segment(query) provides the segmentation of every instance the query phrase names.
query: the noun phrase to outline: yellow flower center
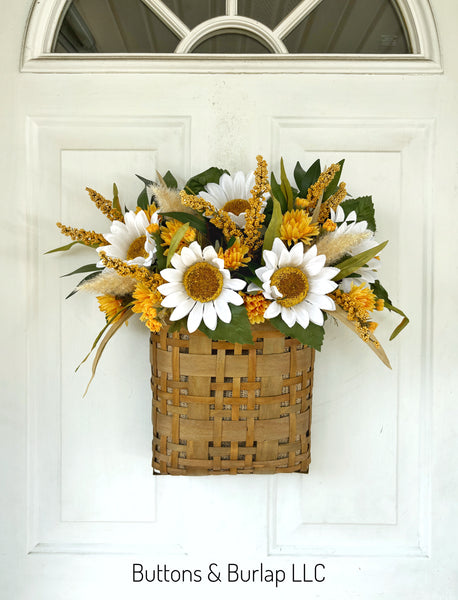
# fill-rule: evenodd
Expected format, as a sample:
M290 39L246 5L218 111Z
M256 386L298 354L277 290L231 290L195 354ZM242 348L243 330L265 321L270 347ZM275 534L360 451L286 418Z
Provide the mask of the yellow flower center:
M238 216L242 213L247 211L250 207L248 200L242 199L234 199L224 203L223 210L227 212L230 212Z
M146 240L146 236L143 235L135 239L130 245L127 251L126 258L128 260L132 260L138 257L148 258L148 254L145 250L144 247Z
M282 298L276 300L277 303L285 307L291 307L297 305L306 297L309 287L307 276L299 268L293 267L284 267L279 269L272 275L271 282L271 286L275 286L282 295Z
M194 300L204 303L216 299L221 293L223 285L223 276L218 268L206 262L198 262L188 268L185 273L183 279L183 284L187 294Z

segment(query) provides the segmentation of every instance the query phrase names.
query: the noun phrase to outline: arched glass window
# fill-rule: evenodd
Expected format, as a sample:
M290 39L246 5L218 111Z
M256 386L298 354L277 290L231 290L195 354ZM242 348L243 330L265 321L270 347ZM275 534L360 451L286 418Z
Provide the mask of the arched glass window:
M53 45L52 53L110 53L195 54L375 54L411 54L412 47L403 18L394 0L72 0L68 5Z

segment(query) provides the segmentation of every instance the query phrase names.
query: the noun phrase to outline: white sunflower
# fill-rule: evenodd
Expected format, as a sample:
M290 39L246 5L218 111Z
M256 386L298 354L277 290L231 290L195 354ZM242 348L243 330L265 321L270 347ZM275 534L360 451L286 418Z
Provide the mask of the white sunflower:
M150 224L158 224L158 215L155 211L150 218L145 211L141 210L139 212L127 211L124 216L124 223L120 221L112 221L110 233L104 234L105 239L109 242L109 245L97 248L97 252L104 251L109 257L121 259L128 264L149 267L155 259L156 255L156 243L150 234L147 229ZM97 267L104 267L102 260L97 263Z
M374 233L369 229L366 221L356 222L357 216L355 211L352 211L345 217L343 209L339 205L336 211L331 210L331 218L335 223L340 224L336 230L329 235L334 237L338 237L344 234L353 233L369 233L370 236L351 248L348 252L352 257L377 246L378 244L374 237ZM357 286L364 282L368 283L374 283L377 278L377 272L378 260L375 258L368 260L367 266L361 267L355 271L355 277L348 277L343 279L339 284L339 288L343 291L347 293L351 290L352 284Z
M262 282L262 291L265 298L272 301L264 313L264 318L271 319L279 315L288 326L292 327L297 323L305 329L310 322L323 326L324 320L322 310L335 310L335 303L327 294L333 291L338 285L331 279L339 273L339 269L332 267L325 267L326 255L317 255L317 249L314 245L304 253L304 246L302 242L297 243L289 251L280 238L275 238L271 252L264 249L263 256L266 267L256 268L256 274ZM261 290L256 285L250 284L248 291Z
M226 211L232 220L238 227L244 229L246 222L246 211L250 206L249 199L252 197L251 192L255 184L255 176L254 172L245 175L242 171L238 171L234 176L225 173L220 177L219 184L213 183L208 183L205 187L205 191L200 192L198 195L211 204L217 209ZM262 202L261 213L263 212L267 203L265 198Z
M232 318L232 314L228 304L243 305L243 298L236 292L245 288L245 282L240 279L231 279L229 270L224 268L224 260L218 257L216 250L211 246L202 249L198 242L192 242L189 247L184 247L180 254L175 253L171 260L172 268L163 269L160 274L168 282L159 286L158 291L165 296L162 302L163 307L174 308L169 320L176 321L188 315L187 328L191 333L197 330L203 320L206 326L211 330L215 330L218 319L228 324Z

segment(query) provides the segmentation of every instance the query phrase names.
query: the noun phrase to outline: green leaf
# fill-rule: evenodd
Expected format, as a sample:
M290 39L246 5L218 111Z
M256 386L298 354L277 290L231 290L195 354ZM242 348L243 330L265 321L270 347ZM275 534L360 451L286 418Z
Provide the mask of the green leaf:
M86 282L87 282L96 277L99 275L99 271L91 273L82 279L72 291L67 295L65 299L69 299L71 297L79 291L79 287Z
M186 330L187 322L187 317L182 318L176 321L170 321L170 325L167 333L171 333L179 331L182 329Z
M288 327L281 317L281 315L269 320L278 330L286 336L296 339L303 344L320 351L324 337L324 327L310 322L308 326L305 329L296 323L292 328Z
M283 158L281 158L281 164L280 162L281 170L281 189L285 198L287 202L287 210L289 211L293 210L294 205L294 201L293 194L290 183L288 179L285 171Z
M282 220L282 213L280 204L274 195L272 193L273 209L272 216L268 227L265 233L264 238L263 250L271 250L273 245L274 239L280 236L280 231Z
M81 273L93 272L95 271L99 272L103 270L103 268L101 268L97 267L95 263L91 264L88 264L81 267L71 272L61 276L61 277L65 277L76 274Z
M122 213L121 208L119 197L118 189L116 183L113 183L113 202L112 200L113 207L121 213Z
M177 181L170 171L169 169L164 176L163 179L167 187L172 188L178 188L178 184Z
M295 180L299 190L299 197L306 198L309 187L315 183L318 179L321 173L321 166L319 158L313 163L307 171L304 171L299 162L297 162L294 172Z
M340 272L332 279L336 281L340 280L350 275L359 268L365 265L371 259L382 251L388 243L388 241L386 241L373 248L360 253L341 262L333 266L340 269Z
M371 196L365 196L363 197L348 199L344 200L340 205L342 208L346 217L354 210L357 215L357 222L366 221L370 230L376 232L375 211Z
M157 184L153 181L136 174L137 178L139 178L145 185L146 186L157 186Z
M174 254L179 246L179 245L189 228L189 223L185 223L176 231L171 240L167 256L166 266L168 267Z
M391 341L408 325L410 321L403 311L393 305L390 300L388 294L386 290L381 284L379 280L376 280L374 284L369 284L374 293L377 297L384 300L384 305L390 312L394 312L398 314L404 318L399 325L395 328L391 335L389 339Z
M166 267L166 258L164 255L164 248L162 245L163 242L160 236L159 231L151 235L155 241L156 245L156 258L157 268L158 272L159 272Z
M214 183L219 183L221 176L225 173L230 173L226 170L215 167L212 167L199 174L194 176L186 182L185 187L193 193L197 194L204 189L207 184L211 182Z
M382 299L383 299L385 303L387 303L391 304L391 301L388 295L388 294L387 290L383 287L379 280L374 281L376 282L370 284L370 286L377 298Z
M201 331L211 339L217 341L226 341L230 343L253 344L250 321L249 322L246 310L244 305L238 306L230 305L232 316L231 322L225 323L218 319L217 325L214 331L211 330L206 327L203 321L198 329Z
M148 209L149 204L146 185L145 186L143 190L139 196L137 200L137 206L144 210Z
M192 214L181 212L165 212L160 214L164 217L172 218L184 223L188 223L194 228L202 233L207 233L207 220L203 217L198 214Z
M81 241L77 240L79 241L74 241L69 243L65 245L51 250L44 253L45 255L57 252L61 252L70 250L74 245L78 244L83 245L87 247L91 247L93 246L88 246Z
M276 180L274 173L272 171L271 176L271 193L276 197L280 204L283 213L287 211L287 201L282 191L281 187Z
M338 187L340 180L342 172L345 159L343 159L337 163L341 166L340 170L336 173L334 177L326 189L323 196L323 201L327 200L327 199L335 193Z

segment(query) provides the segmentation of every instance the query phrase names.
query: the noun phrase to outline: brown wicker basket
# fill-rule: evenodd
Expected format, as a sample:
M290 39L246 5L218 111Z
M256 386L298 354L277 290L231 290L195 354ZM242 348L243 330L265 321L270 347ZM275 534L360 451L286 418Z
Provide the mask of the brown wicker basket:
M200 332L189 334L183 331L171 333L165 327L160 333L151 335L152 389L153 393L152 416L154 433L152 466L156 474L196 475L252 473L308 472L310 461L310 437L314 350L301 344L295 339L287 338L267 323L252 327L254 346L212 341Z

